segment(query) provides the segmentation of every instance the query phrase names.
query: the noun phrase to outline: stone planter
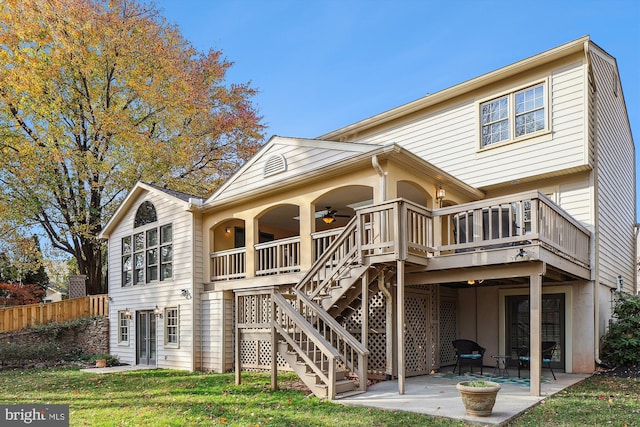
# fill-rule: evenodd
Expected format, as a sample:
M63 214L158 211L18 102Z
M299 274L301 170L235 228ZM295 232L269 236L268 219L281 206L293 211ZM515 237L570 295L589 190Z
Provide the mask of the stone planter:
M491 415L494 404L495 404L496 396L501 387L498 383L487 381L464 381L457 384L457 388L460 392L462 400L468 415L481 417Z

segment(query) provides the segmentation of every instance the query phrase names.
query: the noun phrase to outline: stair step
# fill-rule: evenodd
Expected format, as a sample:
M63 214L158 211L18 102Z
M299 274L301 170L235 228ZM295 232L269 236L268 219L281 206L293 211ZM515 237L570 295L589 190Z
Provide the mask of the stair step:
M337 394L336 393L335 399L338 400L344 398L348 398L357 395L365 393L365 391L361 390L354 390L350 391L344 392Z

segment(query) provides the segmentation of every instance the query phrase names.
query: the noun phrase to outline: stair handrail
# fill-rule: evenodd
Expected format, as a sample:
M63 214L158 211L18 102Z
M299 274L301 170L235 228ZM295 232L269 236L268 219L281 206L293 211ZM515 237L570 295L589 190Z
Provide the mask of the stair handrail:
M344 267L348 261L359 259L358 253L357 234L357 226L356 215L347 224L343 230L314 263L307 273L302 277L295 287L296 293L301 293L310 298L313 299L329 285L334 277L343 271L342 267ZM352 247L347 249L344 256L339 260L338 264L329 269L329 273L326 277L313 280L314 276L327 269L327 265L338 251L345 246L345 243L352 237L354 237ZM316 282L319 285L309 287L309 286Z
M279 292L273 292L272 297L276 310L273 316L273 326L276 330L313 371L328 387L328 398L335 399L336 360L341 359L339 352L294 308ZM300 334L300 341L291 336L293 327L293 334ZM317 354L315 350L319 350L322 356L318 361ZM306 351L299 343L306 343ZM314 359L308 355L313 353Z
M297 293L296 303L298 304L297 309L306 322L336 350L339 358L351 372L355 372L360 380L360 386L364 391L366 388L366 376L369 351L365 346L350 333L326 311L319 305L303 294ZM321 329L317 319L321 320L324 327Z

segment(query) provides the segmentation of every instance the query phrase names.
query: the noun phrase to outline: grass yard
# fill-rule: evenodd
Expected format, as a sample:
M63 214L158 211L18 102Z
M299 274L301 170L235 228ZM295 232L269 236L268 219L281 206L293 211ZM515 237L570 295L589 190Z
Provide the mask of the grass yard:
M466 426L464 422L428 417L410 413L353 407L323 401L287 386L298 382L293 374L280 375L279 379L282 390L270 392L268 374L243 373L243 385L235 387L233 374L207 374L165 370L136 371L103 375L84 373L76 369L55 369L37 370L6 370L0 376L0 404L70 404L70 426L210 426L214 425L256 427L261 426L395 426ZM602 376L594 376L545 401L513 422L510 426L640 426L640 378L617 378Z
M209 426L214 425L254 427L265 426L465 426L462 422L428 417L417 414L352 407L322 401L293 389L285 389L287 381L291 383L297 378L293 374L281 375L278 379L283 390L273 392L269 389L270 379L268 374L243 373L243 385L235 387L233 374L207 374L165 370L137 371L104 375L84 373L76 369L25 370L3 371L0 377L0 404L30 403L35 404L70 404L70 426Z
M623 427L640 426L640 378L623 378L595 375L559 393L530 410L510 425L514 427L565 426L610 426Z

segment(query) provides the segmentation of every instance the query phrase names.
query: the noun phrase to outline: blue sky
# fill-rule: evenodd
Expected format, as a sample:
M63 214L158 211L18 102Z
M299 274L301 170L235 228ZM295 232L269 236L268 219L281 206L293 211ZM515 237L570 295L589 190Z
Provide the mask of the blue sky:
M178 24L186 38L199 50L220 49L235 64L227 76L230 82L250 82L261 92L254 100L268 127L267 136L275 135L312 138L457 84L586 35L617 59L626 103L635 140L640 142L640 0L537 1L533 2L466 0L316 0L164 0L155 2L169 22ZM640 164L640 153L636 152L636 163Z

